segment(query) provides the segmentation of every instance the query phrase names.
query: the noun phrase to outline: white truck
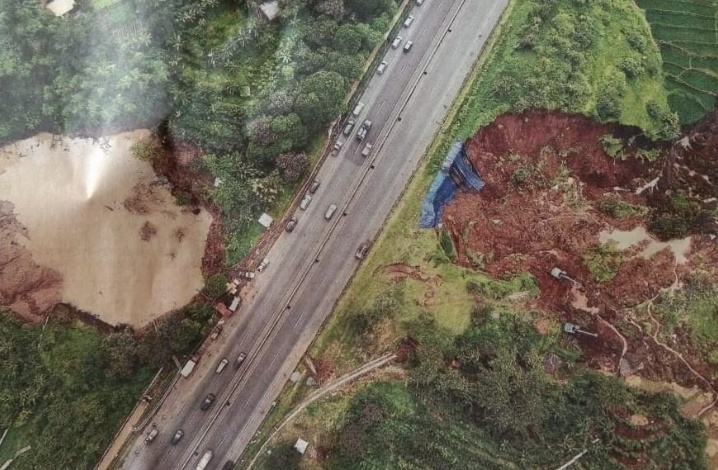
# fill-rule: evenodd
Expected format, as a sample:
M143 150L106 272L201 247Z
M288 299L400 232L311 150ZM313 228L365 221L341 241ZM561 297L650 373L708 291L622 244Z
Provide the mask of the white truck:
M205 469L209 463L213 456L213 454L211 450L207 450L200 460L197 466L196 465L196 470L205 470Z
M187 362L181 370L180 373L182 376L186 378L190 376L194 369L198 361L198 359L196 356L192 356Z

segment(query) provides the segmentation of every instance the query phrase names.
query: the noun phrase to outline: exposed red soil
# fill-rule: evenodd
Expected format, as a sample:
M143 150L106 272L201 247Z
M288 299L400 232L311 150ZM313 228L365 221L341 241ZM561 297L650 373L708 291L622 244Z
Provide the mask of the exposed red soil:
M687 178L706 179L685 168L683 147L671 149L672 158L681 162L678 169L665 163L669 158L648 166L633 156L638 149L631 146L633 130L611 125L598 124L583 116L535 111L519 115L502 115L466 143L467 154L487 185L480 193L461 192L444 211L444 226L450 233L457 251L459 264L470 268L477 255L482 255L484 271L497 278L509 278L520 272L529 272L537 279L540 293L535 306L549 315L559 314L562 320L581 324L586 330L598 333L598 338L577 334L574 339L584 351L587 364L614 374L623 348L621 337L606 322L610 323L625 336L630 335L626 357L635 371L648 378L675 381L686 386L697 385L705 387L679 360L624 320L627 310L658 295L661 291L683 281L698 265L718 281L718 248L707 236L695 236L685 264L678 264L673 253L667 248L645 259L637 255L643 248L635 247L622 253L624 259L614 278L607 282L598 282L587 267L584 256L599 244L599 233L606 230L631 230L646 222L642 217L615 218L598 210L597 203L608 198L648 207L656 201L655 194ZM606 134L620 135L624 141L625 160L608 157L599 139ZM692 134L693 150L705 150L704 158L716 161L708 149L718 150L718 137L699 138ZM558 281L549 274L553 267L559 267L583 285L579 293L569 281ZM695 369L707 370L696 351L687 347L681 350ZM636 191L657 176L660 184L653 190ZM386 267L396 276L413 276L412 272L395 273L395 267ZM577 293L586 297L581 306ZM672 167L670 178L665 169ZM702 171L710 171L709 164Z

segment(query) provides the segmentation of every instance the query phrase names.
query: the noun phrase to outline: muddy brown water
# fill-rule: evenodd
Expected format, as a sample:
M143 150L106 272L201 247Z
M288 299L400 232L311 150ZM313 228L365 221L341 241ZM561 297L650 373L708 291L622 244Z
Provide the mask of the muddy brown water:
M28 280L32 279L31 270L39 267L55 270L62 278L59 295L61 300L96 315L111 325L123 323L141 326L171 310L185 305L203 286L201 263L211 219L206 210L195 214L176 205L166 183L157 178L149 163L132 158L129 150L132 143L150 135L148 130L137 130L100 139L58 138L45 133L0 148L0 199L13 203L15 219L27 230L0 237L0 250L20 245L31 253L35 267L22 266L15 269L28 270ZM37 287L28 285L28 293Z

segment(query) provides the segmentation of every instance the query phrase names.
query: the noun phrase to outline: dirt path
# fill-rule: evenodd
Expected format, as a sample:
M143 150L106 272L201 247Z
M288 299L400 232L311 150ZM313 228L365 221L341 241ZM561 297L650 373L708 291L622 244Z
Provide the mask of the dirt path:
M268 437L258 451L254 458L246 468L250 470L262 454L263 450L272 439L293 419L309 405L327 394L343 387L355 379L389 363L397 358L397 354L391 353L373 360L365 364L353 371L335 380L313 392L298 405L275 427L273 432Z

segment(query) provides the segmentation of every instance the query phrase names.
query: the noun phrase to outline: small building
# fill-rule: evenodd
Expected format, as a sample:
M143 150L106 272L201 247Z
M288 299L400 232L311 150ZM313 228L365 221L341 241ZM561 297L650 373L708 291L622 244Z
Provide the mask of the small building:
M303 438L299 438L296 442L294 447L300 454L304 454L308 446L308 442L302 439Z
M258 221L263 227L268 228L272 225L273 221L273 219L269 214L265 213L263 213L260 217Z
M51 11L54 15L59 17L64 15L70 11L75 7L75 0L53 0L45 3L45 7Z
M259 5L259 9L262 15L266 20L270 22L274 20L278 16L279 10L279 5L277 0L273 0L271 1L265 2Z
M234 312L227 308L225 304L220 302L215 305L215 310L219 312L223 317L228 317L232 316Z

